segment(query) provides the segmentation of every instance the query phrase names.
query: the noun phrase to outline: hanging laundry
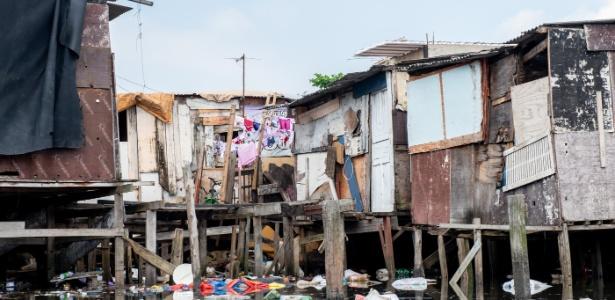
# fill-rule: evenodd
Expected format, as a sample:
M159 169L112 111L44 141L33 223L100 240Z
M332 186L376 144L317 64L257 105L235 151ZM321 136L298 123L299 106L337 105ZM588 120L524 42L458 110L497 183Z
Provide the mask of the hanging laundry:
M238 163L238 165L239 169L254 162L258 155L257 151L257 147L256 143L250 142L246 143L237 145Z
M278 119L279 129L281 130L285 130L290 131L291 129L292 123L291 119L282 117L279 117Z
M244 127L246 131L252 131L254 129L253 122L253 121L247 118L244 118Z
M261 124L258 122L253 122L253 126L255 131L258 131L260 127Z

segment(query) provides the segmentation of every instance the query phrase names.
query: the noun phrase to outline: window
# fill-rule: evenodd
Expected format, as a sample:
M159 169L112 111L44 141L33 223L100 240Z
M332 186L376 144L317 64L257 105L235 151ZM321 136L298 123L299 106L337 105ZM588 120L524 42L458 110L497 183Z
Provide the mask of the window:
M408 143L410 147L410 152L416 153L451 147L474 142L482 140L483 104L481 69L480 60L469 64L425 76L409 81L407 86L408 104Z

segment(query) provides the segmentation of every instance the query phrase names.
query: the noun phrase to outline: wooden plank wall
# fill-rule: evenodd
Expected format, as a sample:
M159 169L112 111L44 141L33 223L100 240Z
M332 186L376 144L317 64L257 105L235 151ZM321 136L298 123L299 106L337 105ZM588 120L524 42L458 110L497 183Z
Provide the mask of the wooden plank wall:
M501 210L500 216L503 216L501 222L494 224L506 224L508 220L507 217L507 207L506 196L516 194L524 194L528 210L527 225L559 225L561 222L561 211L559 203L557 199L557 180L555 176L550 176L545 178L506 192L498 196L497 202L497 210Z
M545 135L545 133L550 132L551 122L548 110L549 85L548 76L532 81L511 87L512 108L515 138L515 144L521 144L529 140Z

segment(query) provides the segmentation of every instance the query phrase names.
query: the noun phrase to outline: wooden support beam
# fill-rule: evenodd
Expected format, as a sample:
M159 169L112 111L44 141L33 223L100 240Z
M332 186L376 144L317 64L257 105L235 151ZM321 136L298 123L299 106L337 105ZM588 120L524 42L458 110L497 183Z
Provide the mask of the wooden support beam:
M60 237L94 238L108 238L120 236L123 234L123 230L119 230L115 228L60 228L62 229L57 228L51 229L42 228L38 229L26 229L22 230L0 231L0 238L4 239L5 238L31 238Z
M527 208L524 195L519 194L507 196L510 231L509 235L510 239L511 252L515 293L515 299L530 299L530 275L527 242L527 236L525 227L527 215Z
M292 222L292 217L283 217L283 231L284 237L283 235L284 251L284 259L285 271L286 275L295 275L297 270L294 270L294 266L291 262L293 257L293 249L292 245L294 237Z
M171 254L171 263L174 265L179 265L183 263L183 248L184 230L180 228L176 228L174 232L175 237L174 238L172 243Z
M558 248L561 271L562 271L562 299L573 299L573 291L572 268L572 264L571 259L569 238L568 229L568 225L564 222L562 225L562 231L558 235Z
M276 261L275 262L275 257L279 258L280 254L280 252L283 252L283 250L279 248L280 244L280 237L279 232L280 222L275 222L274 227L274 252L274 260L272 265L270 265L274 267L273 270L274 274L275 273L279 272L279 268L276 266L278 265ZM265 274L266 275L270 272L266 271Z
M239 269L243 268L244 256L244 248L246 247L245 232L246 225L246 221L244 218L240 218L239 222L238 235L238 243L237 252L238 258L237 262L234 273L239 274Z
M193 289L196 293L199 288L201 267L200 262L199 239L197 219L195 207L194 190L193 183L189 180L185 180L186 206L190 245L191 264L194 280ZM183 169L184 178L190 178L191 172L189 166L184 166ZM227 155L230 151L230 145L227 145L226 151ZM234 120L234 105L232 110L233 112L232 117Z
M141 259L150 264L154 266L163 272L167 274L172 275L176 265L172 264L173 263L168 262L154 253L153 253L135 241L125 236L124 239L133 250L134 254L138 255Z
M227 235L231 235L233 227L236 227L236 225L229 225L227 226L210 227L205 231L199 231L200 233L204 233L209 237L214 236ZM175 239L175 231L169 231L167 232L157 232L157 241L167 241ZM189 234L187 231L183 231L183 238L189 238ZM204 218L201 222L207 222Z
M604 299L604 276L603 271L602 256L601 243L600 239L596 237L595 244L593 264L592 271L592 277L594 284L594 299Z
M423 262L422 255L422 230L417 228L417 229L413 231L413 244L414 252L413 250L414 256L414 269L413 276L421 277L425 276L424 270L422 262Z
M195 182L194 201L198 204L200 200L200 194L202 179L203 170L206 153L205 147L202 141L196 145L197 151L196 153L197 157L197 169L196 173Z
M438 252L437 250L438 254L441 276L442 280L441 285L441 299L448 299L448 270L446 254L446 249L443 235L437 235Z
M604 119L603 102L602 91L596 91L596 101L597 105L596 106L597 122L599 137L599 146L600 164L601 168L606 168L606 141L604 125Z
M255 216L253 217L254 239L254 257L255 263L254 272L255 276L260 277L263 275L264 267L263 263L262 242L262 217Z
M230 256L230 264L229 269L230 277L228 278L236 278L237 273L235 271L235 267L237 264L237 226L233 226L231 237Z
M526 62L530 60L540 53L547 49L547 40L546 38L540 42L530 50L526 53L524 54L522 58L523 62Z
M110 260L110 243L109 239L104 239L102 242L101 246L102 254L102 260L103 280L106 282L110 281L112 278Z
M248 272L248 266L249 248L248 246L251 239L250 237L251 233L251 225L252 219L247 217L246 222L246 226L244 234L245 244L243 256L242 267L245 272Z
M481 248L481 242L479 241L473 245L473 246L466 256L461 260L459 267L453 275L449 283L451 287L459 298L459 299L463 300L467 300L468 296L464 292L458 284L459 279L461 278L464 273L468 273L466 270L474 258L476 254Z
M146 249L155 254L157 253L156 231L157 225L156 227L157 216L156 211L146 211L146 222L145 227L146 233L145 235L146 239L145 243ZM146 281L146 285L152 285L156 284L157 280L157 274L156 269L152 264L147 264L145 272Z
M474 272L475 276L474 277L476 288L476 294L475 298L478 300L484 300L484 294L483 271L483 266L482 251L483 250L479 249L475 256L474 263ZM478 229L474 231L474 243L482 242L481 231ZM473 224L480 224L481 222L480 218L473 218Z
M133 257L132 252L133 254L132 248L128 245L126 245L126 261L127 259L126 266L126 275L128 284L132 284L133 282L132 275L133 275L132 271L133 263Z
M88 253L88 271L95 271L96 269L97 251L96 247ZM88 228L92 228L96 225L96 221L95 217L89 217L88 220Z
M324 204L322 217L323 221L325 240L325 246L326 284L326 289L327 299L344 299L346 295L346 290L343 284L346 256L344 221L341 214L339 202L335 200L326 200Z
M224 155L224 167L222 184L221 189L220 200L224 203L230 203L226 201L232 199L232 195L228 196L229 187L234 181L234 174L235 166L231 164L231 147L233 131L235 121L236 109L235 105L231 105L231 113L229 119L229 127L227 132L226 141L226 145ZM230 190L232 191L232 187Z
M390 278L393 279L396 272L395 263L393 244L393 240L391 230L392 232L391 225L391 220L390 216L386 216L382 218L382 227L383 237L384 249L383 253L385 257L385 264L387 269L389 273Z
M460 238L458 237L457 236L456 241L458 252L457 251L458 261L461 263L468 253L468 250L466 242L464 238ZM461 274L461 282L460 287L463 292L463 294L467 296L467 295L469 288L469 273L468 271L464 269L464 270Z
M47 240L47 249L46 253L47 257L47 279L49 280L53 278L56 274L55 265L55 238L50 236ZM55 227L55 208L52 204L47 209L47 228L51 228Z
M198 225L199 234L198 236L199 244L200 262L201 270L200 272L201 276L206 276L206 270L208 262L208 236L207 219L200 219ZM236 226L230 226L234 229Z

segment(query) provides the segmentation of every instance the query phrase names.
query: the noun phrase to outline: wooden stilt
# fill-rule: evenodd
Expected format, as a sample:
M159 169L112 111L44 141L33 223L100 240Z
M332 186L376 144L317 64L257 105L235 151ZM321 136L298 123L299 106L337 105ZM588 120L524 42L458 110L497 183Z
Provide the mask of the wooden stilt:
M468 251L466 247L465 240L462 238L456 238L456 240L458 251L458 262L459 260L460 264L467 255L467 251ZM467 270L464 270L462 274L461 279L460 287L464 293L466 295L469 288L469 279Z
M239 275L239 270L243 268L244 264L244 248L246 244L245 239L245 233L246 223L245 219L241 218L239 221L238 236L238 244L237 249L238 261L237 263L235 272Z
M145 229L146 233L145 235L146 241L145 243L146 249L155 254L157 253L156 233L157 223L157 215L156 211L148 210L146 213L146 224ZM156 284L157 280L157 271L155 267L147 263L145 273L146 281L146 285L152 285Z
M568 226L565 222L562 225L562 231L558 235L558 247L559 253L560 265L562 272L562 299L573 299L573 292L572 271L572 267L570 251L570 247L568 231Z
M194 198L193 183L189 180L185 180L186 206L189 232L190 248L192 270L194 277L193 288L195 292L198 292L200 281L201 270L200 259L198 226ZM189 166L183 166L183 174L184 178L191 178L191 172ZM227 147L227 152L230 152L230 147Z
M93 272L91 271L96 271L97 257L97 251L99 251L95 248L89 252L88 255L88 271ZM94 217L89 217L88 220L88 227L90 228L94 228L95 226L96 221Z
M345 299L346 291L343 285L344 271L346 256L345 238L344 221L340 211L339 201L333 200L326 200L323 209L324 241L325 245L326 283L326 289L327 299Z
M199 232L198 236L199 242L199 253L201 270L200 272L201 276L206 276L206 270L208 262L207 233L207 220L203 218L203 219L199 220L198 225Z
M437 235L438 251L438 255L440 267L441 277L441 299L448 299L448 270L446 254L446 249L443 235Z
M474 262L474 277L476 289L476 300L484 300L484 291L483 272L483 268L482 249L479 249L475 257ZM481 230L474 230L474 243L478 242L482 242ZM481 221L478 217L473 219L473 224L480 225Z
M490 239L486 241L488 255L489 271L489 277L490 279L489 281L490 291L500 286L499 285L496 279L496 274L498 274L497 253L497 244L495 240Z
M527 242L526 228L527 208L524 195L511 195L507 197L508 203L508 209L510 229L509 235L510 237L511 252L513 271L513 276L515 292L515 299L530 299L530 275Z
M594 261L594 265L592 269L593 271L593 276L595 289L594 290L594 299L604 299L604 286L603 269L602 262L601 247L601 243L597 236L595 239Z
M104 239L101 246L102 256L103 281L108 282L112 280L112 278L110 260L110 243L109 239Z
M301 251L300 236L296 236L293 240L293 269L294 269L296 273L298 273L300 269L300 261ZM346 269L345 266L344 269Z
M230 277L228 278L234 278L238 275L235 271L235 267L237 263L237 232L237 227L233 225L232 230L231 236L230 257L230 264L229 269Z
M124 261L125 257L124 248L125 250L123 237L120 236L116 237L114 242L115 250L114 260L115 262L115 272L116 292L118 295L122 295L125 289L125 272ZM125 211L123 195L121 191L117 191L114 195L114 227L120 229L124 229Z
M184 238L183 229L179 228L176 228L174 233L174 237L172 242L171 257L171 263L175 265L178 265L183 263L183 240Z
M262 277L264 270L263 262L262 245L262 233L261 235L262 227L262 217L256 215L253 219L254 241L254 261L255 259L254 275L258 277Z
M251 234L252 220L251 218L247 218L246 222L245 237L244 236L245 242L243 256L242 268L247 272L249 271L248 261L249 253L249 245L251 238Z
M226 145L224 155L224 163L223 178L222 182L220 198L221 202L226 203L230 203L230 200L232 200L232 186L234 182L235 165L231 165L231 147L236 111L235 105L231 105L231 113L230 115L226 138Z
M293 253L293 248L292 246L294 238L294 234L292 226L292 217L283 217L284 247L284 259L285 271L286 275L295 275L296 269L295 271L292 263Z
M480 241L477 241L473 246L471 250L467 251L467 255L460 259L459 267L453 275L449 283L451 287L456 294L459 298L461 300L473 299L472 294L471 296L472 289L467 289L465 292L458 284L459 279L462 277L463 273L471 274L472 272L468 269L471 265L472 260L475 258L477 252L481 249L482 245ZM466 292L470 292L470 294L466 294ZM465 244L462 241L461 244Z
M56 275L55 264L55 237L48 237L47 240L47 278L52 279ZM47 228L55 228L55 210L54 206L48 206L47 211Z
M132 252L133 254L132 248L128 245L126 245L126 260L127 260L126 264L126 268L127 280L128 284L132 284L133 282L132 276L133 276L132 270L133 264L133 257Z
M385 247L385 264L387 268L389 275L389 279L395 279L395 274L396 270L395 265L395 261L393 245L391 222L391 217L386 215L383 219L383 236Z
M274 225L274 233L275 231L274 238L274 250L275 250L274 254L274 258L279 256L280 253L283 252L279 247L280 243L279 230L280 224L281 223L277 222ZM279 271L277 262L273 261L275 262L272 265L274 274L275 274ZM267 271L266 274L268 273Z
M423 261L422 256L422 231L420 228L416 228L413 232L414 259L414 266L413 277L424 277Z

